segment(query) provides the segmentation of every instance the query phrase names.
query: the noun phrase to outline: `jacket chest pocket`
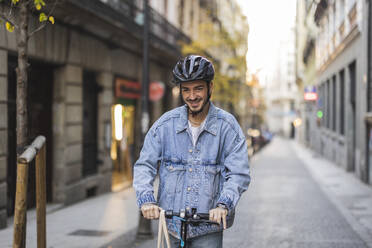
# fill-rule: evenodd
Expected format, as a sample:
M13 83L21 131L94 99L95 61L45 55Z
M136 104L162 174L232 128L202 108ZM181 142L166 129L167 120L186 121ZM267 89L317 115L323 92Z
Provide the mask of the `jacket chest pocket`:
M186 170L184 166L180 166L166 165L165 167L166 175L164 179L164 183L165 191L169 194L180 193L182 190L184 182L184 175Z
M220 168L214 165L212 166L208 166L205 168L204 175L204 189L207 195L213 197L214 195L217 191L219 186L220 172Z

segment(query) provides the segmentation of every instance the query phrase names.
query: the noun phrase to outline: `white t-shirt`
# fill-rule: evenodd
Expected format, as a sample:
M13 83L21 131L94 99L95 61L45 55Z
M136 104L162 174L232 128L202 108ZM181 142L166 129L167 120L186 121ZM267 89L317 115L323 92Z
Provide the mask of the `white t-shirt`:
M204 125L206 121L206 118L200 125L196 127L192 126L192 125L190 121L188 121L189 127L191 131L193 144L195 146L197 140L199 136L203 129Z

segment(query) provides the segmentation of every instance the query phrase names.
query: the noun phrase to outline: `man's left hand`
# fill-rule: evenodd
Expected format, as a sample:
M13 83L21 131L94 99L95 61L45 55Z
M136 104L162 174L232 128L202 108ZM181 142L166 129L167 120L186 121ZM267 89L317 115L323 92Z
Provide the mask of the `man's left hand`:
M222 221L224 230L225 228L226 230L226 218L228 211L226 208L220 207L216 207L218 208L211 209L209 212L209 220L212 221L216 222L220 224L221 224L221 219Z

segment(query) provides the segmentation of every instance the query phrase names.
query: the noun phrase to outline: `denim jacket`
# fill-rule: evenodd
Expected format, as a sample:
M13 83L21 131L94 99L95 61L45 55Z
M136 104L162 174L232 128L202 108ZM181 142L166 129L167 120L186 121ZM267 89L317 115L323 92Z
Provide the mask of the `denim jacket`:
M245 137L236 119L230 114L223 110L216 107L210 102L210 106L205 125L197 140L195 146L193 146L191 131L189 129L186 105L174 109L161 116L153 125L147 133L139 158L134 166L134 178L133 185L136 191L137 203L139 207L146 203L156 203L163 209L178 212L182 209L189 211L195 207L198 213L207 213L221 203L228 207L227 228L232 225L234 218L234 210L241 195L248 187L250 181L250 177L247 147ZM197 226L188 226L188 237L190 238L223 230L222 225L210 224L201 224ZM169 220L168 225L169 232L177 237L181 222ZM159 185L157 199L155 201L153 182L158 172L159 176Z

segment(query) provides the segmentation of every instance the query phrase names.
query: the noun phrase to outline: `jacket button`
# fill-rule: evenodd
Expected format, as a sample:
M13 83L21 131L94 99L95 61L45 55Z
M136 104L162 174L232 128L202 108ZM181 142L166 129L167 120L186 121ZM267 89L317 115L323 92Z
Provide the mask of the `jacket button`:
M190 191L191 189L191 187L188 187L187 190Z
M192 168L189 168L189 172L192 172Z
M189 152L192 153L192 149L190 149Z

